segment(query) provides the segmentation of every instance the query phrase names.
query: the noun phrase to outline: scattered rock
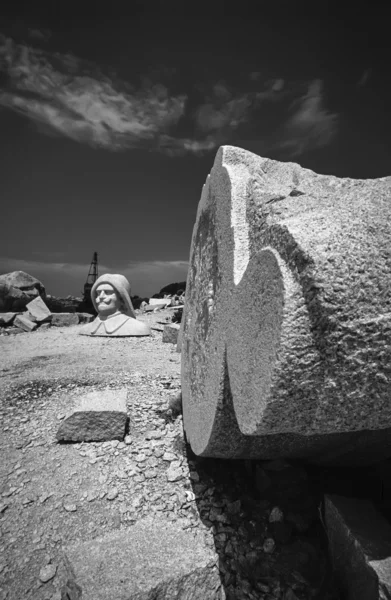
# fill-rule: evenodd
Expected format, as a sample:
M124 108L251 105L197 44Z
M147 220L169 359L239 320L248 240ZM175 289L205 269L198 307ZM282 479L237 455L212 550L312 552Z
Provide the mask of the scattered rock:
M165 325L163 329L163 334L162 339L163 343L168 343L177 344L178 336L179 331L180 327L178 324L172 323L171 324Z
M275 545L275 541L271 538L266 538L263 545L263 551L268 554L270 554L274 552L276 544Z
M10 325L18 313L12 312L8 312L6 313L0 313L0 326L6 325Z
M61 327L77 325L79 322L79 317L77 313L53 313L52 318L51 325L57 327Z
M31 320L27 314L27 313L22 314L24 315L17 315L14 320L14 326L19 328L27 332L34 331L37 327L37 323Z
M117 488L115 487L114 487L110 489L109 490L106 497L107 499L107 500L111 501L117 498L117 497L119 493Z
M55 576L57 571L57 567L55 565L51 564L47 564L46 566L42 567L39 573L39 578L41 582L45 583L51 580Z
M45 303L39 295L33 300L26 305L27 310L28 312L28 316L38 323L41 323L52 319L52 315Z
M63 504L63 507L66 512L76 512L77 510L77 506L75 504L69 503L71 504Z
M79 321L80 324L93 322L92 321L95 319L95 316L89 313L83 312L77 312L76 314L78 315Z

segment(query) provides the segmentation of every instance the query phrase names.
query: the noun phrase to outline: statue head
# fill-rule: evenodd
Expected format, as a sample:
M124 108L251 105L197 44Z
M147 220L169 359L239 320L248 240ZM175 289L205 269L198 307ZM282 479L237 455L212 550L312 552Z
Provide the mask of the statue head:
M107 317L118 312L125 314L136 319L130 296L131 291L129 282L123 275L117 274L104 274L97 279L91 290L91 298L94 306L100 317Z

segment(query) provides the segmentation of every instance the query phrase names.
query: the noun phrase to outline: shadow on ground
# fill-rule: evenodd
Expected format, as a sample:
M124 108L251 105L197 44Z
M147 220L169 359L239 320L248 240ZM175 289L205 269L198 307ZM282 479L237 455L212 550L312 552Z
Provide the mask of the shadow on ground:
M339 596L335 590L331 569L327 554L327 541L320 517L321 495L319 486L311 481L306 469L298 464L289 464L282 461L267 462L263 461L208 459L198 458L186 447L196 505L202 522L213 532L214 544L219 557L220 572L227 600L254 599L264 598L268 599L305 600L312 598L322 600L338 600Z

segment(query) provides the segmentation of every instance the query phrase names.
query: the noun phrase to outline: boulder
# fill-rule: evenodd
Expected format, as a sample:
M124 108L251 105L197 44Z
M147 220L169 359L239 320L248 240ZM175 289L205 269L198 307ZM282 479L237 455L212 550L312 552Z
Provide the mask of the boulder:
M127 420L127 408L126 404L127 390L124 388L119 390L114 390L108 389L101 391L94 391L78 398L75 406L73 410L61 423L56 436L58 441L86 442L93 441L122 440L124 439Z
M15 271L6 274L0 275L0 283L4 283L9 286L17 288L28 295L32 297L40 296L44 298L46 295L45 288L41 281L30 275L22 271Z
M146 517L125 530L112 532L92 540L78 542L64 548L64 556L59 568L59 582L63 581L62 592L64 599L69 589L80 589L83 600L137 600L157 598L161 600L171 600L183 598L190 600L218 600L222 598L217 556L206 544L203 537L182 529L179 524L160 518Z
M172 323L164 326L163 331L162 342L167 343L177 344L178 336L179 331L180 327L178 324Z
M24 313L24 314L16 316L13 323L15 327L19 328L27 332L33 331L38 327L37 323L33 321L29 318L28 313Z
M77 313L53 313L51 322L52 326L60 327L77 325L79 322L79 317Z
M391 598L391 526L375 509L369 501L346 498L338 496L325 496L325 519L329 544L329 550L336 580L342 594L348 600L379 600Z
M17 314L18 313L12 312L8 312L6 313L0 313L0 326L3 326L10 325L13 321Z
M202 192L193 233L183 318L182 363L182 383L184 426L193 451L199 455L216 457L273 459L280 457L305 458L313 462L344 464L369 463L391 455L391 404L389 400L391 369L391 316L389 298L391 283L391 178L357 180L321 175L292 163L282 163L257 156L242 149L226 146L219 150Z
M0 311L7 311L18 312L24 310L27 304L31 300L31 296L25 293L18 288L11 286L6 283L0 281Z
M28 303L26 307L28 311L30 317L38 323L42 323L46 321L51 321L52 315L50 311L41 297L38 297Z

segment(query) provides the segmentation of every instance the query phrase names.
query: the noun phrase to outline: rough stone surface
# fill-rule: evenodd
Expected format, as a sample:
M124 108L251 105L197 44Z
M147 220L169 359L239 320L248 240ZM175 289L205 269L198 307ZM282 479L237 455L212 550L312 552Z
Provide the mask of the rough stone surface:
M123 440L125 435L125 429L127 421L126 394L127 396L126 388L119 390L112 390L108 389L98 392L91 392L79 398L73 412L61 422L56 436L58 441L90 441Z
M51 320L52 315L51 312L48 308L45 303L40 296L39 296L27 304L26 308L27 308L29 314L33 317L35 321L39 323Z
M0 325L10 325L16 316L18 314L14 312L8 312L6 313L0 313Z
M306 457L316 462L369 462L391 454L391 406L389 399L391 366L391 178L372 180L353 180L321 175L292 163L281 163L260 157L240 149L227 146L220 149L202 192L193 234L183 321L182 361L182 383L185 429L194 453L205 456L274 458L279 456Z
M27 314L26 312L25 314L21 315L17 315L14 320L14 326L24 330L25 331L32 331L37 328L37 323L31 320Z
M346 498L338 496L325 496L325 516L331 557L337 579L344 597L348 600L378 600L391 598L391 526L375 509L373 505L367 501Z
M153 597L162 600L172 600L185 598L189 600L220 600L221 584L216 563L217 555L200 540L196 538L190 533L182 530L178 525L160 518L145 518L126 531L112 533L94 540L69 546L65 551L64 565L70 581L81 587L83 600L148 600Z
M164 326L163 331L162 342L167 343L177 344L179 331L180 327L178 324L173 323Z
M71 326L79 324L79 317L77 313L53 313L51 322L53 326L61 327L66 326Z

